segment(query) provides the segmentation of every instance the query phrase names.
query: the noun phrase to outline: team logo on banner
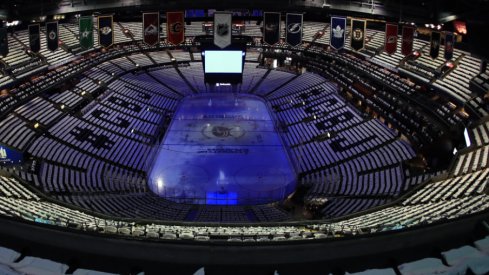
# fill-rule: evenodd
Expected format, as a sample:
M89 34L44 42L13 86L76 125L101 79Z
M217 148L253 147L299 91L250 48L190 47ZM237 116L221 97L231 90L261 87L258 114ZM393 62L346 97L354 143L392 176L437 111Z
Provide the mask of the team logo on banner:
M301 44L302 42L303 16L304 15L300 14L287 13L286 18L286 42L291 46L297 46Z
M46 23L47 46L48 49L53 52L57 50L59 45L58 30L58 23L57 21L55 22L50 22Z
M221 24L217 24L216 27L216 31L215 29L216 34L220 37L226 36L230 33L229 30L229 24L225 23Z
M184 36L185 32L184 27L184 13L182 12L167 12L167 38L168 42L173 43L171 44L177 45L183 42L184 42L185 37Z
M99 44L104 47L109 47L113 44L114 40L113 21L113 17L111 16L100 16L98 17L99 39Z
M213 23L214 30L214 44L222 49L230 45L231 45L232 25L232 13L218 12L214 12L214 25Z
M364 20L358 20L352 19L351 30L351 46L353 49L357 51L363 49L365 44L365 35L366 21Z
M344 48L345 40L346 18L342 17L331 17L330 32L330 43L331 47L337 50Z
M90 16L86 17L80 17L79 24L79 41L81 48L85 49L85 50L93 47L94 43L93 34L93 18Z
M452 59L453 55L455 38L454 34L451 32L446 32L445 37L445 42L444 49L445 47L444 56L447 61L448 60Z
M159 15L158 11L153 13L143 13L143 42L150 46L154 46L159 43Z
M440 44L440 40L441 36L440 32L432 31L431 35L430 52L430 56L434 59L436 59L437 58L439 54Z
M387 23L385 29L385 33L384 50L387 54L391 55L395 53L397 49L398 29L398 25L396 24L391 23Z
M402 40L401 51L404 56L411 54L413 50L413 45L415 28L411 26L403 26L402 31Z
M280 13L272 12L265 12L264 14L263 31L263 41L269 45L273 45L279 42L280 38L280 30L281 26Z
M35 53L37 53L39 52L41 47L40 40L40 28L39 24L33 24L35 25L30 25L28 26L29 36L29 42L30 50Z
M8 41L8 37L7 35L8 33L6 28L0 28L0 55L4 56L3 57L7 56L9 52Z

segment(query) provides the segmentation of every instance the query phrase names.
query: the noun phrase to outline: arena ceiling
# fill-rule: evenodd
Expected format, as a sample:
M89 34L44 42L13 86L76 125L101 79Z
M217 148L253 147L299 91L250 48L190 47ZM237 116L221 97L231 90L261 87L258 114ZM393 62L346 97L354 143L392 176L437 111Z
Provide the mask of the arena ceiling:
M31 22L31 20L51 20L53 16L62 14L66 15L65 20L73 20L75 14L114 14L116 19L120 21L128 21L141 20L141 12L157 10L161 11L195 9L205 9L250 11L254 9L269 11L294 12L303 12L305 20L316 21L326 21L332 15L344 15L369 18L376 20L398 22L413 22L420 26L427 24L440 24L447 23L447 30L451 30L451 21L458 20L466 22L468 33L463 42L468 44L471 52L481 57L489 58L489 54L486 49L489 37L487 32L489 8L489 0L337 0L239 0L227 1L205 0L173 0L167 1L145 0L16 0L14 1L0 1L0 20L9 21L19 20L23 23Z
M458 18L470 18L482 13L487 9L489 0L456 1L452 0L341 0L241 0L226 1L206 0L178 0L166 1L142 0L21 0L14 1L3 1L0 5L0 16L7 20L27 19L31 17L64 13L74 13L108 9L112 11L125 10L137 11L141 9L152 9L157 8L161 10L197 8L234 9L255 9L276 10L280 6L282 11L291 10L303 11L307 14L330 14L334 13L363 14L370 17L386 17L399 18L405 21L440 23Z

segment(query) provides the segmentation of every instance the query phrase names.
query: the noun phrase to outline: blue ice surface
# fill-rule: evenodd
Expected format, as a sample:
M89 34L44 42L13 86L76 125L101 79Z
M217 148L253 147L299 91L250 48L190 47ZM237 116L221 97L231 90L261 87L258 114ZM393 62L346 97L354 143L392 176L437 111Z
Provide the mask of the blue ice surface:
M159 196L176 202L197 204L238 205L266 204L284 199L295 190L296 182L295 171L275 127L267 106L261 98L250 95L222 94L202 94L184 98L178 108L162 142L154 151L154 160L148 170L148 183L151 190Z

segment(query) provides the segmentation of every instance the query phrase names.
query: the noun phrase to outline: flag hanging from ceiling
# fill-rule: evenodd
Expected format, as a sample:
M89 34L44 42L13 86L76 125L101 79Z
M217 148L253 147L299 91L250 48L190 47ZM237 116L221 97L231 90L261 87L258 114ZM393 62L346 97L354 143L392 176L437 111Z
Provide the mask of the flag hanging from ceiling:
M99 44L104 47L110 47L114 42L114 37L113 20L113 16L99 16L98 18L99 40Z
M413 45L415 28L412 26L403 26L402 31L402 40L401 51L403 55L408 55L412 53L413 49Z
M53 52L57 50L59 45L58 28L58 23L59 22L55 21L54 22L50 22L46 23L46 32L47 48L51 51Z
M81 48L86 50L91 48L94 46L93 27L93 19L90 15L85 17L80 17L79 22L79 41Z
M28 25L29 39L29 46L31 51L35 53L38 53L40 50L41 45L40 44L40 25L38 24Z
M330 32L330 43L331 47L337 50L341 49L344 47L345 41L346 19L345 17L331 17Z
M455 39L454 33L452 32L446 32L445 35L444 54L444 56L447 61L451 59L452 59L453 55Z
M184 42L185 36L184 38L185 33L184 26L184 13L182 12L167 12L167 41L175 45L179 45L180 43Z
M432 31L431 35L430 52L430 56L434 59L436 59L437 58L439 54L440 44L441 35L440 32L434 31Z
M352 19L351 24L351 47L355 50L357 51L363 49L365 44L365 36L366 22L367 21L363 20Z
M0 55L4 56L3 57L7 56L9 52L8 41L8 35L7 28L0 28Z
M264 13L263 34L263 41L269 45L273 45L279 42L280 38L280 22L281 24L280 15L282 14L275 12L266 12Z
M220 48L225 48L231 44L232 32L232 13L226 12L215 12L214 15L213 33L214 37L214 44Z
M395 53L397 49L398 29L398 25L394 23L386 23L385 32L384 50L387 54L391 55Z
M297 46L301 44L302 43L303 21L303 14L287 13L286 16L286 42L291 46Z
M150 46L154 46L158 44L160 35L159 28L159 13L157 12L154 12L150 13L143 13L143 42Z

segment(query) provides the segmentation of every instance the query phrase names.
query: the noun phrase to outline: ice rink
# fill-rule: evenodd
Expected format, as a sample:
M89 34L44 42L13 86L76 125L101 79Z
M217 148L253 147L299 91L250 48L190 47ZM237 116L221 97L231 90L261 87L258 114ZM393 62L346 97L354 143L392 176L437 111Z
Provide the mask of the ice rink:
M208 94L188 97L183 100L175 113L172 121L163 141L159 147L155 148L157 152L148 174L148 182L152 191L162 197L181 203L243 205L268 203L281 200L294 191L296 175L279 136L274 127L274 123L265 104L260 98L249 95L219 94Z

